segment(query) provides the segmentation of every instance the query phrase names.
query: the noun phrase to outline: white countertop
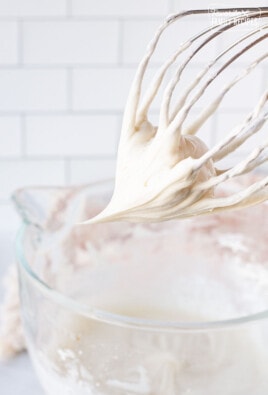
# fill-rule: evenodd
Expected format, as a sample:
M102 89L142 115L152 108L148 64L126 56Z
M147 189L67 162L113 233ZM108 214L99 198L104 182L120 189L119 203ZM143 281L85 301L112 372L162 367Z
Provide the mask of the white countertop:
M27 353L23 353L23 354L11 360L4 363L0 361L0 395L44 395L33 370ZM3 293L1 280L6 269L9 264L14 261L13 250L14 252L14 238L16 231L12 229L10 230L0 230L0 301L2 298Z
M28 355L24 353L12 360L5 363L0 362L0 389L1 395L44 395L44 392L43 392L32 368Z

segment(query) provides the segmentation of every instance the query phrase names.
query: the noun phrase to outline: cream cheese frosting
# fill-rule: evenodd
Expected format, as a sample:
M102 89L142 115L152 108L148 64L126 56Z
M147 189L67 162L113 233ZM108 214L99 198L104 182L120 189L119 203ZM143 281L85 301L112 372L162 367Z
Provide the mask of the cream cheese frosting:
M122 140L118 155L118 163L115 188L111 202L106 208L95 220L99 222L105 220L155 221L169 219L177 215L177 208L189 195L190 186L209 179L215 172L212 160L205 164L192 176L193 159L198 158L208 150L206 146L197 136L180 136L176 133L169 136L163 134L156 137L156 129L149 121L144 121L136 132L126 140ZM213 197L213 187L205 192L205 196Z
M206 66L190 83L182 93L179 101L171 112L170 105L173 93L183 71L193 56L193 53L181 64L164 91L159 116L159 123L156 127L148 120L148 110L160 87L167 71L182 52L186 51L197 38L207 36L195 51L195 54L224 28L220 24L210 28L180 45L179 49L159 68L141 103L141 92L144 76L151 57L164 30L181 16L180 14L168 18L159 28L139 66L131 88L124 115L120 142L118 152L114 193L109 204L100 214L85 223L90 223L123 220L137 222L145 222L162 221L252 205L268 199L268 177L252 184L248 188L229 196L218 196L215 192L216 187L231 178L248 173L268 159L267 141L257 148L234 167L223 171L216 170L216 162L235 150L251 136L260 130L268 118L267 106L268 94L266 89L252 113L213 148L209 149L201 139L195 135L208 118L217 110L222 100L232 87L245 77L260 63L268 57L268 52L259 57L220 90L215 99L206 106L198 117L192 120L189 127L185 127L184 123L191 109L214 79L235 59L248 49L248 45L214 72L213 68L217 61L236 46L231 45ZM259 27L239 39L239 43L242 43L260 32ZM264 35L251 42L251 47L268 36ZM241 15L232 20L244 19ZM204 81L209 72L209 78Z

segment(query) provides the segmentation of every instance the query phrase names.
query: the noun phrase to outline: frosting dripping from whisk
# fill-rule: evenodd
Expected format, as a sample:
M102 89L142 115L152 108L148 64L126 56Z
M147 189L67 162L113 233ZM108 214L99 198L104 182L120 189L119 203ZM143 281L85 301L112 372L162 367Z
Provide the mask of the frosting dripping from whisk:
M244 22L250 18L256 16L256 12L252 11L245 14L240 14L229 20L224 26L220 23L181 44L179 48L160 68L140 104L142 82L150 59L164 30L172 23L188 12L169 17L159 28L139 66L131 88L124 115L117 160L117 166L114 192L110 203L100 214L85 223L91 223L120 220L139 222L162 221L252 205L268 199L268 177L253 183L243 190L229 196L217 197L214 192L216 187L231 178L246 174L268 159L267 142L265 142L235 166L223 171L217 171L216 162L232 152L260 129L268 118L268 113L265 109L268 99L267 89L253 110L241 124L233 130L221 141L210 149L195 134L206 121L218 108L222 100L234 85L250 73L257 65L268 57L268 52L261 56L244 69L220 91L188 128L184 127L184 122L190 110L214 79L239 56L253 46L268 37L265 33L238 52L202 84L204 76L209 72L219 59L235 47L236 43L227 48L204 68L183 93L173 112L170 109L171 98L182 73L192 56L182 63L164 91L159 116L159 125L154 127L148 119L148 110L157 93L167 71L181 53L189 48L193 42L203 36L207 37L194 52L197 52L208 42L240 21ZM258 27L238 40L240 44L260 33ZM197 87L192 96L189 94Z

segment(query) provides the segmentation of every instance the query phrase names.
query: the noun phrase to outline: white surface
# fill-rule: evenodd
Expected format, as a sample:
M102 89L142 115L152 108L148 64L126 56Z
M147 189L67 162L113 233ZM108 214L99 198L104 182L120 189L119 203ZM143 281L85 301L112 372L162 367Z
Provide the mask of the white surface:
M28 355L25 353L18 357L4 364L0 362L0 386L2 395L44 395L44 392L43 392L32 368Z

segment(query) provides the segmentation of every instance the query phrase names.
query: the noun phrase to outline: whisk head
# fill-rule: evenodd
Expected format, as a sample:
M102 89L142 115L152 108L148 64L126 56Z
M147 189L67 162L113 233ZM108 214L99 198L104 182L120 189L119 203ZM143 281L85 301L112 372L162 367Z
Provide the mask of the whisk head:
M247 206L264 201L268 198L268 176L251 176L268 158L268 134L259 140L259 144L253 143L251 152L245 154L232 166L220 169L222 161L229 158L261 132L268 118L268 89L264 74L262 82L262 93L249 113L236 125L230 130L225 130L222 138L209 147L202 142L203 137L198 135L204 124L217 116L224 101L228 100L229 107L238 105L235 101L253 97L252 86L257 83L253 81L245 91L236 91L235 99L230 99L231 93L260 67L265 74L264 64L268 57L264 44L268 37L268 6L259 8L207 10L192 10L169 16L159 28L137 70L126 106L118 155L116 182L113 198L107 208L90 222L119 220L140 221L159 221L185 217ZM146 90L142 91L144 79L149 63L157 49L164 32L172 26L193 15L207 16L207 27L189 38L177 37L178 47L159 68ZM154 127L148 117L153 101L162 88L158 125ZM230 180L244 175L248 176L246 181L241 183L240 188L230 186ZM211 58L207 56L205 50L209 45L215 46L215 55ZM199 56L203 65L191 70L192 63ZM190 69L190 79L183 85L183 77ZM231 77L228 73L232 65L236 65L235 72ZM203 100L209 90L209 99ZM197 108L202 110L197 114L193 111Z

